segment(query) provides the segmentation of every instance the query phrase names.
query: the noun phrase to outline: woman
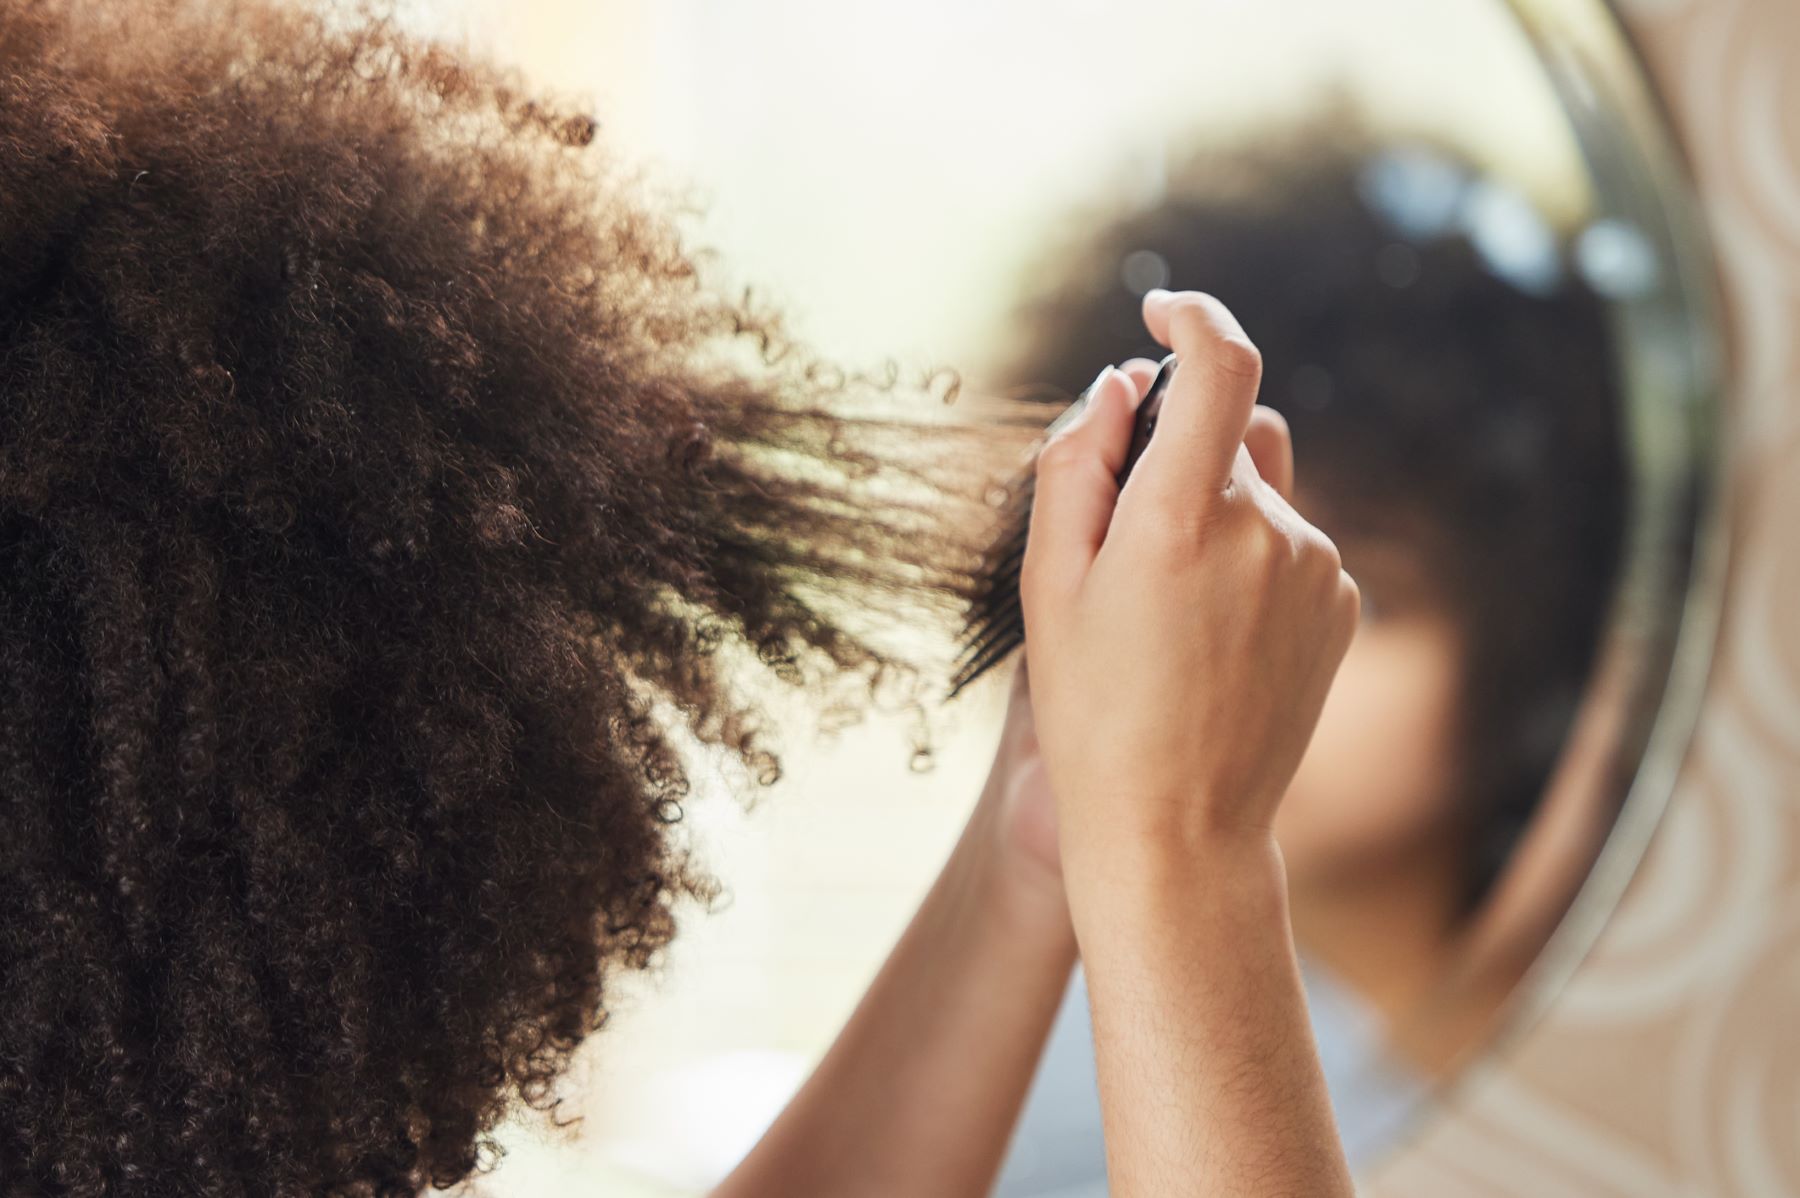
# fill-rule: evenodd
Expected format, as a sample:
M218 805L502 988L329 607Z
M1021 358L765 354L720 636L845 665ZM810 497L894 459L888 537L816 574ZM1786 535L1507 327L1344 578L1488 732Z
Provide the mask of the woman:
M673 833L699 751L721 747L761 780L777 771L742 677L756 667L808 691L886 675L894 658L855 628L945 607L966 589L956 496L980 492L972 435L907 426L784 337L776 321L710 289L676 235L589 144L595 126L524 98L515 81L351 13L259 3L12 1L0 10L0 784L7 831L0 858L0 1194L13 1195L406 1195L469 1178L491 1157L490 1130L513 1101L548 1106L571 1051L602 1022L616 971L649 963L674 930L678 901L711 887ZM1354 622L1355 593L1329 543L1292 513L1283 429L1255 408L1257 354L1216 300L1162 294L1145 304L1150 333L1185 356L1157 441L1121 494L1112 481L1144 374L1105 371L1085 417L1045 449L1026 591L1045 786L1028 786L1034 755L1013 743L945 875L827 1064L725 1192L977 1194L989 1183L1076 945L1089 962L1117 1176L1126 1193L1257 1185L1348 1193L1303 1017L1270 821Z

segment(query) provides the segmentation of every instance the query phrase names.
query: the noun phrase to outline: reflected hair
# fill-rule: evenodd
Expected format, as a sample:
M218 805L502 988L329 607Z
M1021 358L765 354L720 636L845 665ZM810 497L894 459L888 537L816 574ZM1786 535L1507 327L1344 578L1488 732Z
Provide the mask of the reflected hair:
M1358 540L1408 545L1426 564L1466 643L1460 742L1465 908L1472 910L1491 887L1541 800L1584 690L1611 608L1624 537L1629 485L1623 441L1623 394L1606 301L1571 263L1567 237L1539 226L1548 255L1508 255L1489 229L1457 221L1459 196L1473 216L1502 205L1517 219L1524 204L1451 149L1421 142L1387 143L1350 120L1321 120L1271 132L1256 144L1198 154L1171 171L1165 194L1147 208L1101 212L1031 278L1001 382L1016 393L1062 403L1101 363L1162 354L1143 329L1139 294L1150 286L1204 289L1228 304L1257 343L1265 365L1260 401L1283 413L1292 431L1303 512L1343 546L1353 574Z

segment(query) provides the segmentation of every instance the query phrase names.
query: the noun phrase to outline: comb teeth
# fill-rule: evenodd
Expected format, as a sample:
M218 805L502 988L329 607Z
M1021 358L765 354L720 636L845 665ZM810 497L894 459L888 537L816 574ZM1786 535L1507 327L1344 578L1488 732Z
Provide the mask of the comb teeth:
M1035 470L1029 470L1011 486L1011 497L996 537L982 560L981 584L970 600L947 699L952 699L1023 645L1025 631L1019 586L1035 492ZM1153 434L1163 397L1178 362L1172 353L1164 358L1138 409L1133 438L1118 480L1122 485ZM1085 406L1085 392L1048 427L1047 436L1068 423Z
M983 558L981 587L971 599L947 698L952 698L1005 659L1024 642L1024 623L1019 590L1019 583L1035 489L1033 475L1027 474L1012 487L1014 497L994 542Z

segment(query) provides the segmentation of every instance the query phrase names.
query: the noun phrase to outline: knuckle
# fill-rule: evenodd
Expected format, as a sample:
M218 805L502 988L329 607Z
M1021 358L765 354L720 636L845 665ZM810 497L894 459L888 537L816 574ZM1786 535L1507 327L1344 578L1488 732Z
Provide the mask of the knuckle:
M1335 615L1338 622L1338 634L1347 641L1361 622L1362 604L1359 586L1349 574L1339 570L1335 601Z
M1333 540L1309 524L1305 551L1309 560L1314 563L1318 571L1329 578L1334 579L1342 573L1343 567L1341 553Z
M1261 352L1254 344L1241 334L1234 333L1219 337L1211 349L1210 354L1213 368L1221 374L1235 380L1259 381L1263 371L1263 360Z
M1291 429L1285 417L1278 410L1259 403L1254 409L1252 415L1252 427L1258 436L1262 437L1267 443L1280 447L1291 447Z
M1262 518L1246 519L1243 535L1244 553L1256 578L1265 590L1272 590L1282 586L1291 571L1295 556L1295 547L1289 536L1272 522Z
M1336 547L1325 535L1309 524L1272 517L1261 511L1247 509L1244 536L1244 551L1254 575L1266 590L1293 590L1298 594L1323 598L1328 596L1327 585L1334 585L1343 568Z
M1171 332L1182 339L1196 343L1201 355L1217 373L1236 379L1260 380L1263 369L1263 359L1260 351L1245 333L1237 320L1219 299L1204 293L1189 293L1176 300L1170 314Z

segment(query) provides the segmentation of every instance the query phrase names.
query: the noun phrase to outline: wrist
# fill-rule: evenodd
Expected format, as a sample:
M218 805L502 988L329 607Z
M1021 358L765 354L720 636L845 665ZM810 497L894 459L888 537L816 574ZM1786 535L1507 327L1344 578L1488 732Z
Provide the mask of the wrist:
M1072 937L1066 889L1057 850L1053 810L1046 804L1019 804L1017 792L998 777L989 780L965 833L963 845L983 875L988 898L1030 926L1057 931Z
M1073 925L1087 957L1090 947L1101 952L1116 950L1133 955L1174 951L1181 942L1214 926L1256 929L1289 937L1286 872L1274 834L1264 829L1220 829L1200 836L1131 845L1116 853L1088 854L1070 864L1065 883Z

